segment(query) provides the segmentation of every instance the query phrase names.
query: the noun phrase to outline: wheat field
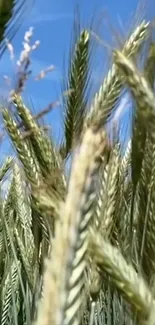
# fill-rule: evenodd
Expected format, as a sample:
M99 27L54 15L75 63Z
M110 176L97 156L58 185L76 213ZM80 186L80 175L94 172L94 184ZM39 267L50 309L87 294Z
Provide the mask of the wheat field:
M89 99L89 67L91 47L91 30L82 28L78 34L71 54L67 80L64 87L65 94L63 101L64 118L61 124L64 136L58 145L40 120L42 113L34 115L33 110L24 103L22 92L27 76L29 64L29 54L24 50L20 58L23 73L19 78L15 88L6 102L1 102L1 116L3 123L3 129L14 149L14 156L6 156L0 168L0 325L155 325L155 138L154 134L155 130L155 44L153 40L154 25L151 21L141 20L133 29L121 46L112 50L112 64L99 89L93 98ZM121 140L117 131L111 142L107 129L107 124L110 120L121 97L125 88L130 92L133 109L131 136L123 151ZM32 30L25 34L25 44L29 44ZM14 37L13 29L9 29L8 36ZM9 179L7 187L3 190L5 179ZM140 68L141 56L145 53L143 61ZM7 24L4 19L4 29ZM2 45L2 52L6 48Z

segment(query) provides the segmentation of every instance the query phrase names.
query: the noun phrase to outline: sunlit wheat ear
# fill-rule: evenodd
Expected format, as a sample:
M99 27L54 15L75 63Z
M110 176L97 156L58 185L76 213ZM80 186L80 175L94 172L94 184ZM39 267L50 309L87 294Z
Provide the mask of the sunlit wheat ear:
M24 235L23 238L24 244L27 248L30 245L32 233L31 234L32 220L32 213L27 196L26 189L26 185L23 178L21 173L21 169L16 162L15 162L13 166L13 174L14 190L13 194L14 198L14 203L17 216L16 215L17 221L17 223L19 223Z
M3 279L2 293L1 298L2 302L1 317L1 324L3 325L8 324L11 314L12 310L11 309L12 305L13 301L12 303L13 296L15 300L15 297L19 289L19 281L18 272L21 268L21 265L19 261L18 260L18 264L16 266L16 262L10 260L8 263L6 270L5 268L5 273Z
M106 186L108 174L108 163L105 158L106 157L102 157L102 162L99 171L99 175L98 180L96 184L96 193L97 191L95 206L94 216L92 222L93 220L93 226L96 228L94 229L99 229L100 221L101 223L102 213L103 212L102 210L105 197L106 190Z
M144 125L147 127L148 132L152 132L152 136L154 139L155 135L155 97L148 83L143 75L138 70L131 60L130 60L121 52L117 50L115 50L113 55L114 61L117 66L119 69L121 74L123 74L125 78L125 80L130 89L133 96L138 106L142 116Z
M13 181L12 181L5 194L5 198L4 198L2 207L3 207L1 214L2 219L3 229L5 229L5 222L8 226L9 224L11 235L13 234L13 214L14 210L13 205L13 200L14 186ZM10 239L8 234L6 230L5 230L4 234L5 246L6 246L5 249L6 251L6 247L10 255L12 255L10 243Z
M91 233L89 244L89 250L92 257L94 261L97 265L103 277L105 272L109 275L112 282L113 282L117 289L121 291L122 293L139 315L141 319L149 319L153 308L155 308L155 303L153 299L152 295L149 289L143 279L137 273L134 269L132 265L127 264L127 263L121 254L118 249L112 246L97 235L93 233Z
M73 144L80 134L83 126L84 120L86 113L88 97L88 87L90 75L89 69L90 49L90 36L88 30L83 30L79 36L76 43L71 56L70 61L68 75L68 79L66 83L65 87L68 92L63 98L65 112L64 115L64 133L65 137L63 146L62 151L64 151L63 157L66 158L73 148Z
M52 156L51 143L49 142L49 138L45 137L44 133L39 126L37 122L30 111L26 106L20 96L14 93L12 99L15 106L18 114L22 120L22 122L25 127L27 131L30 131L30 137L34 142L37 148L38 153L40 156L40 161L41 159L43 165L47 165L45 166L50 170L53 158Z
M99 131L93 128L89 128L83 136L81 143L74 156L66 201L62 210L63 217L61 222L57 223L56 228L56 237L52 244L53 247L52 254L46 265L46 268L44 276L44 294L43 301L39 309L37 325L48 325L52 323L53 325L70 324L79 324L78 313L81 302L80 292L84 284L84 279L83 274L86 264L85 256L87 248L87 236L89 223L93 212L92 205L95 195L94 184L101 160L100 156L102 155L107 145L105 131Z
M98 229L98 231L108 238L111 235L112 229L115 223L114 216L115 216L115 212L117 196L118 187L119 167L119 161L120 163L118 145L116 145L112 151L111 156L109 160L107 172L107 177L105 185L105 191L103 194L103 203L101 211Z
M30 137L34 143L36 147L36 151L40 157L40 161L42 165L48 169L50 172L53 161L52 150L52 146L50 140L44 133L41 129L38 124L35 120L32 114L28 108L24 105L22 98L18 95L14 93L12 98L13 102L17 109L17 112L21 119L27 131L32 131L32 133L30 133Z
M31 249L29 251L25 249L22 239L22 237L20 237L19 233L16 227L15 232L15 236L17 244L18 249L20 253L21 259L25 272L27 276L28 282L31 289L34 289L34 279L35 275L33 271L34 271L33 268L34 266L32 262L33 262L32 257L33 259L33 246L31 246ZM30 244L32 245L32 239ZM33 244L34 246L34 243Z
M0 169L0 181L2 181L5 175L9 170L12 165L13 159L13 157L8 157L6 158L4 163Z
M5 125L6 128L18 154L19 158L24 166L25 172L29 181L36 186L40 185L40 180L41 174L39 166L36 160L34 160L34 156L32 156L31 151L26 141L24 140L22 135L20 131L19 131L16 123L12 118L7 109L4 109L2 115L3 113L3 118Z
M102 156L102 162L100 166L98 180L96 183L96 191L97 193L95 201L95 205L94 214L91 227L96 231L100 231L101 227L101 224L103 220L103 211L104 203L106 202L105 197L106 199L106 192L109 166L106 155ZM89 291L91 298L93 302L97 300L102 286L102 278L92 260L90 260L89 263L88 268L90 272L89 281Z
M16 223L17 221L15 232L16 239L17 243L26 273L28 277L31 286L33 289L33 279L34 275L32 271L33 263L34 263L33 259L34 255L34 241L32 232L31 227L32 229L32 212L30 207L28 204L27 200L26 193L24 193L24 186L19 166L15 163L14 166L13 180L14 184L14 203L16 215Z
M142 173L143 181L147 183L148 185L150 182L151 175L152 169L152 158L154 150L155 145L154 142L151 137L147 134L145 149L144 158L142 166Z
M120 168L120 177L122 181L126 180L126 176L127 177L129 173L129 169L131 166L131 140L129 140L127 144L126 149L121 161Z
M45 179L48 180L48 187L50 187L50 183L49 172L51 176L51 187L52 189L52 184L57 188L63 197L66 190L66 183L65 178L63 172L63 167L62 160L52 141L45 133L37 122L28 108L24 104L22 98L18 95L14 93L12 98L13 102L16 107L17 113L21 119L26 131L30 132L29 139L35 154L40 166L40 168Z
M101 110L104 117L106 119L108 118L113 110L113 109L119 98L123 85L123 78L118 73L117 65L113 64L111 69L108 73L108 74L105 78L102 85L101 86L98 93L96 94L91 107L90 112L88 115L88 121L94 118L97 112ZM129 57L134 56L138 53L141 47L147 38L149 34L149 26L150 24L143 21L136 29L131 35L129 39L126 41L122 50L125 56Z

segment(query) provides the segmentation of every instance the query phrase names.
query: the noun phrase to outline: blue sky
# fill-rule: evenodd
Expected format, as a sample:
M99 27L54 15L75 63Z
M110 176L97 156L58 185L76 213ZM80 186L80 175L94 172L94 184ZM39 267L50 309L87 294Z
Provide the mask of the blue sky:
M89 23L94 15L96 19L101 19L101 25L99 31L99 35L101 39L113 48L116 43L112 40L117 37L113 30L118 31L122 38L125 35L131 26L139 0L78 0L75 1L71 0L36 0L33 8L25 20L13 42L16 55L18 57L21 50L21 45L25 31L32 25L34 28L34 40L40 39L40 47L34 53L32 57L32 76L26 86L24 97L27 103L32 102L36 111L42 109L47 106L49 102L54 102L60 98L61 83L64 75L64 71L63 67L65 58L67 59L71 37L75 8L78 4L81 17L82 25ZM103 44L98 44L98 51L96 57L96 63L93 70L91 83L96 87L100 84L107 66L106 59L107 51ZM3 79L3 75L13 76L15 71L11 64L8 53L6 53L0 63L0 73L1 71L0 86L1 96L5 95L5 87ZM47 121L52 127L54 135L57 139L61 137L60 128L60 124L62 117L62 108L60 107L48 115ZM33 76L40 72L44 68L52 64L56 70L48 74L46 78L40 81L34 81ZM155 5L154 0L145 0L145 17L152 18L153 12L155 13Z

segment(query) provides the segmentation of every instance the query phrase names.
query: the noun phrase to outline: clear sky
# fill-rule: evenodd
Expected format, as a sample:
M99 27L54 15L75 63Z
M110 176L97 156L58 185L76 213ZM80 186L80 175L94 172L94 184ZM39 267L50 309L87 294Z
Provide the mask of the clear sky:
M121 36L125 35L131 26L139 1L137 0L80 0L35 0L35 4L32 10L21 27L13 43L17 59L21 50L21 45L25 31L32 25L34 28L34 40L40 39L40 46L35 52L32 57L32 76L26 86L25 95L26 101L32 101L36 111L44 108L49 103L59 99L60 93L60 88L64 75L64 60L67 56L69 49L74 16L75 6L78 5L80 11L82 24L88 24L94 16L97 20L101 19L100 36L101 40L107 42L109 46L114 46L113 38L117 39L114 30L118 31ZM103 77L106 68L105 51L104 45L100 42L97 60L92 75L92 81L95 87L99 84ZM1 74L0 83L1 96L5 95L5 88L3 79L3 75L7 75L12 76L15 71L10 61L8 53L6 53L0 63L0 70ZM60 130L61 108L55 110L48 117L48 124L51 124L54 131L55 136L59 138L60 134ZM46 78L40 81L34 81L34 76L49 65L55 65L55 71L48 74ZM145 17L152 18L155 13L155 0L145 0L146 13Z

